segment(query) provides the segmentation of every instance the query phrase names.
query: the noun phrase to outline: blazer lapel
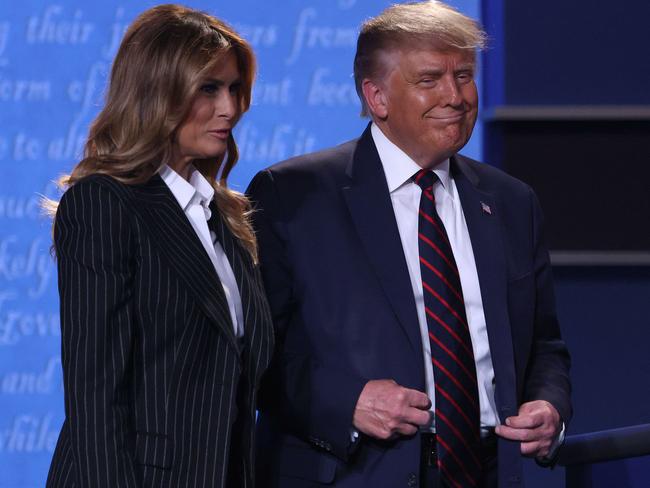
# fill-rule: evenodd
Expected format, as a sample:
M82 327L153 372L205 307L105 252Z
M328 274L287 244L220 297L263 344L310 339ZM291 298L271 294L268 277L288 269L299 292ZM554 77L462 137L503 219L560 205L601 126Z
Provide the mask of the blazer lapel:
M222 218L216 205L213 200L210 205L212 214L208 223L211 231L215 232L225 254L228 260L236 280L242 304L245 336L248 336L249 329L253 324L249 313L251 300L249 287L250 275L252 271L252 263L246 252L234 237Z
M375 146L368 126L360 139L347 172L352 182L343 188L343 193L359 236L375 272L400 324L407 336L413 350L413 357L419 366L423 364L422 343L413 291L386 180L378 153Z
M173 195L160 176L156 174L145 184L135 188L135 197L139 205L135 205L135 211L142 214L141 224L151 233L153 244L158 247L163 255L175 270L212 322L232 343L235 348L240 350L234 334L232 322L225 295L219 278L210 259L194 229Z
M516 413L514 357L509 317L507 309L507 271L502 234L502 225L499 215L499 208L493 195L480 189L480 182L478 176L460 156L452 157L451 165L455 183L458 190L473 249L477 269L484 312L486 320L489 344L496 381L495 397L501 420Z
M248 374L251 381L250 385L257 385L262 373L270 360L273 341L273 326L270 312L262 285L259 270L254 267L252 259L247 251L234 236L228 228L215 203L211 202L212 215L208 223L211 230L216 234L233 271L237 284L241 300L243 314L244 338L247 347L241 352L246 362Z

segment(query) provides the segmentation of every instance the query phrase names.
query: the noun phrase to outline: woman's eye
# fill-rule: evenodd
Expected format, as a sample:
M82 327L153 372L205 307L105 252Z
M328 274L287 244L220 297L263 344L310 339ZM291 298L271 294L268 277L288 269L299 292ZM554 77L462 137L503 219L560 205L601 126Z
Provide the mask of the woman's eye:
M237 93L239 92L241 88L241 84L239 83L235 83L230 86L230 92L233 93Z
M216 84L206 84L201 86L200 90L204 93L209 94L214 94L217 90L218 88Z

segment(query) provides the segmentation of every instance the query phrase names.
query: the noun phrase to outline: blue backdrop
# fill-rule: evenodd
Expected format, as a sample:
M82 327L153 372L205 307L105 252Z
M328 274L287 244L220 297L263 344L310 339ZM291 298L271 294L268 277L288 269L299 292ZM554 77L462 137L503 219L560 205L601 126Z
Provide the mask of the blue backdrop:
M24 0L16 2L3 1L0 7L0 488L43 487L63 416L59 321L56 269L49 252L51 222L39 212L39 195L58 197L54 181L61 173L69 172L80 156L89 125L101 106L111 62L126 27L135 16L155 2L106 0L93 5L81 0L63 0L53 3L36 0ZM386 0L297 0L278 2L242 0L236 2L194 1L187 4L207 11L231 23L252 43L259 57L259 75L255 89L253 107L240 123L235 133L242 157L231 178L231 186L243 190L256 170L288 157L339 143L359 135L366 122L358 117L360 107L352 79L352 62L359 23L393 2ZM449 2L475 18L479 15L479 0L461 0ZM464 152L473 157L480 157L480 131L477 127L473 140Z

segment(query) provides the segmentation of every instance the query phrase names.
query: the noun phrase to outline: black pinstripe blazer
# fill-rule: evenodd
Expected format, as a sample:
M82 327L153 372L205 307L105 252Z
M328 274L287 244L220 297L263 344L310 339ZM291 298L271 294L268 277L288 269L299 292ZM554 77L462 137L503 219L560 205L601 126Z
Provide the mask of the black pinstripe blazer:
M216 271L195 232L170 190L157 174L144 185L124 185L107 176L94 175L77 182L63 196L56 215L54 239L57 250L61 307L62 355L66 415L49 472L47 487L250 487L253 483L253 439L256 392L260 378L269 361L273 342L271 319L258 272L250 257L230 233L213 204L209 226L217 235L236 276L243 306L245 337L237 341L226 300Z

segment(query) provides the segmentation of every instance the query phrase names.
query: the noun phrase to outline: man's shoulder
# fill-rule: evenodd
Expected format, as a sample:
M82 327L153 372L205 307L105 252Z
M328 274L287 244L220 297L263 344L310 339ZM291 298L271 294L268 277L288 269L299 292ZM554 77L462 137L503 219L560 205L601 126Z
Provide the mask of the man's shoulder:
M528 184L510 175L504 171L490 164L481 162L459 154L455 156L457 169L462 172L476 184L481 189L492 193L501 194L508 194L515 196L529 197L532 190Z
M344 173L347 169L351 159L360 139L354 139L338 145L298 156L293 157L270 166L266 170L274 175L281 176L290 175L301 176L318 175L316 176L335 175Z

